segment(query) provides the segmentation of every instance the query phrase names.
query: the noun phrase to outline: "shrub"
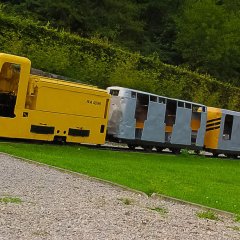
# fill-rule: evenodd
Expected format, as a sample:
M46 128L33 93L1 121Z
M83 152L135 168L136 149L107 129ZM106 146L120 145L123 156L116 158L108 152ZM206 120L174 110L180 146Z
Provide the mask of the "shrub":
M150 92L165 96L183 99L191 101L198 102L211 106L226 108L233 110L240 110L240 92L238 88L220 82L206 75L202 75L177 67L164 64L154 55L149 57L144 57L137 53L130 53L119 49L97 39L88 40L67 32L59 31L48 26L41 26L36 22L7 15L0 10L0 51L4 52L28 57L32 62L32 66L39 69L61 75L104 88L113 85L117 85Z

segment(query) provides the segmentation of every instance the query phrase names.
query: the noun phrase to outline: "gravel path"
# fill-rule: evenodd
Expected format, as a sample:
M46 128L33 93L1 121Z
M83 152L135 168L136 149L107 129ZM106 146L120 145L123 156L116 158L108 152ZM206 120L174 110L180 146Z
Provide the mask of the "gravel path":
M29 239L77 239L84 240L119 239L123 240L132 239L199 239L203 240L220 239L240 239L240 223L233 222L230 218L221 216L219 221L200 219L194 214L200 209L184 205L147 197L102 182L72 174L66 173L48 167L33 164L16 159L6 155L0 154L0 199L5 196L12 197L17 197L21 199L21 203L0 203L0 240ZM160 208L165 210L159 212L151 209L154 208Z

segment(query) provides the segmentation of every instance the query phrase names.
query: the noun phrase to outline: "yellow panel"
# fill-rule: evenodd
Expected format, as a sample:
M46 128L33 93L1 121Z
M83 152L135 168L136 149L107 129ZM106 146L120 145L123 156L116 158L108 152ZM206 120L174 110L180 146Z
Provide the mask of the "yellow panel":
M106 101L106 97L94 95L93 96L94 92L89 91L83 92L77 91L73 87L72 91L66 90L64 89L52 88L49 86L43 86L38 89L38 94L36 102L36 110L46 111L53 112L78 115L96 117L104 117Z
M144 122L136 122L136 128L143 129L144 127Z
M39 112L31 109L28 113L28 117L16 118L6 118L0 117L0 127L1 137L19 138L41 140L52 141L55 135L62 136L66 136L68 142L88 143L99 144L103 144L105 141L107 119L95 118L90 118L78 116L63 114L44 112ZM38 134L30 132L31 125L44 126L50 126L55 128L54 134ZM90 137L68 136L68 135L69 128L86 130L90 130ZM104 125L104 132L100 133L101 125Z
M166 124L165 131L165 132L170 133L172 132L173 128L172 126L167 126Z
M106 90L100 89L94 86L91 86L86 84L75 82L66 81L53 78L49 78L41 76L34 75L30 75L30 78L33 79L34 79L46 85L49 83L53 85L57 85L58 87L67 89L72 87L77 88L83 90L89 90L97 92L98 95L102 95L105 96L106 94Z
M193 131L197 131L200 127L201 121L197 119L192 119L191 123L191 127Z
M220 123L222 115L221 109L217 108L208 107L207 116L207 125L205 137L205 143L204 141L205 148L210 149L217 149L218 147L218 141L220 133ZM214 129L215 128L217 129Z

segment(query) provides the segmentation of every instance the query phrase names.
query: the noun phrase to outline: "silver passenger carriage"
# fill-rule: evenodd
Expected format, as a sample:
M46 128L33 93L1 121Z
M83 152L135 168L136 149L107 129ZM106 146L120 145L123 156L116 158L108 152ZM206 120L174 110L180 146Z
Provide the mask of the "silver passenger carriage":
M133 149L137 146L142 146L145 150L149 150L154 147L159 151L165 148L169 148L176 153L180 152L180 148L185 148L199 150L203 148L207 117L206 106L203 105L181 100L169 98L131 89L119 87L110 87L107 89L111 96L107 137L112 141L127 143L129 147Z
M239 112L222 109L222 115L220 127L220 131L218 137L218 148L220 153L222 152L226 154L228 156L235 156L239 155L240 151L240 137L239 139L240 133L240 114Z

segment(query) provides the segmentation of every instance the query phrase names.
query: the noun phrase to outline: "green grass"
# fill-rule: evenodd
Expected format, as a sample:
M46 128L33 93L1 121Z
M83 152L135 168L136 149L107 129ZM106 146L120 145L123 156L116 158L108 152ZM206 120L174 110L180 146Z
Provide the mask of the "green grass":
M155 192L211 207L220 209L240 214L240 160L208 158L185 154L181 155L151 154L127 152L122 152L103 150L89 149L83 146L59 146L46 144L6 143L0 143L0 151L5 152L47 164L67 169L114 182L148 193Z
M151 210L156 211L162 215L164 215L168 213L168 212L165 208L157 207L155 208L151 208Z
M0 203L16 203L17 204L22 203L22 200L19 198L15 197L5 196L6 197L1 197L0 199Z
M236 226L232 226L234 227L229 227L232 229L236 231L240 231L240 227Z
M123 202L123 203L127 205L131 205L134 201L132 199L126 198L120 198L119 200Z
M240 222L240 214L238 214L236 215L234 220L237 222Z
M217 220L216 221L220 219L218 217L214 212L210 211L200 211L202 212L197 212L196 215L200 218L213 220Z

